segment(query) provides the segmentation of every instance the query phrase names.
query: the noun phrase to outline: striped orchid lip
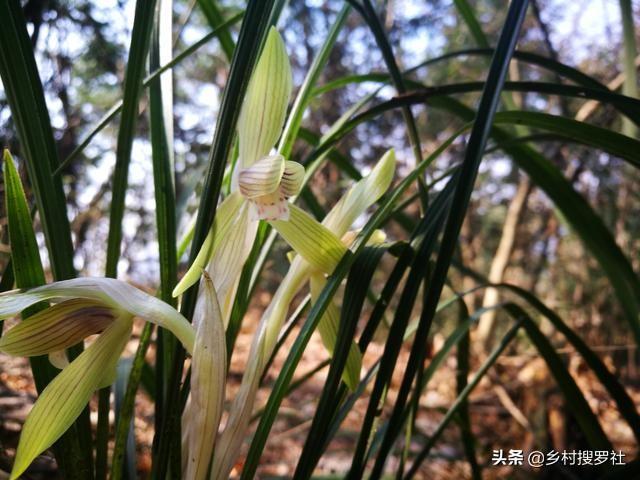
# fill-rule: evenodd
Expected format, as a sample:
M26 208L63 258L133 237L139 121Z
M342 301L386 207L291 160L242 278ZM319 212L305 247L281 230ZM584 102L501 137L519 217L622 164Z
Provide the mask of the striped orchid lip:
M87 277L57 282L27 290L17 290L0 294L0 319L11 317L36 304L49 301L54 303L16 325L0 338L0 351L17 356L36 356L48 354L52 364L62 370L43 390L26 420L17 451L11 479L18 478L38 455L58 440L81 413L95 391L112 383L115 379L117 363L131 334L134 316L140 317L170 330L182 343L189 353L194 352L195 330L181 314L164 302L124 282L109 278L93 278ZM69 364L64 350L94 334L100 334L81 354Z

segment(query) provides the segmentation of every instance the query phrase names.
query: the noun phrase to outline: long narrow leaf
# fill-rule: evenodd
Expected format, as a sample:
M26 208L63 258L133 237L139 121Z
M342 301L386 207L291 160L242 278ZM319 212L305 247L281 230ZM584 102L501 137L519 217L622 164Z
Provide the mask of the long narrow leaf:
M528 5L527 0L514 0L510 6L491 65L486 83L467 146L463 163L449 215L445 226L440 249L432 276L425 304L402 382L390 420L390 427L385 436L372 471L372 478L379 478L382 473L386 458L401 427L395 420L401 416L414 379L416 370L422 364L425 354L423 346L429 332L454 251L459 233L464 219L486 143L498 104L500 95L506 76L510 60L516 44Z

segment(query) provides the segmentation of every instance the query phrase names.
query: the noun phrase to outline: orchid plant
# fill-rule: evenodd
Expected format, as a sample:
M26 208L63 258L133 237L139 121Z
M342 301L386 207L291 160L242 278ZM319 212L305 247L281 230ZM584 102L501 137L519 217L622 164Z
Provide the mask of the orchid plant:
M234 464L249 423L259 382L293 298L308 282L313 302L355 236L348 230L357 218L386 192L394 176L395 158L393 151L387 153L369 175L357 183L349 190L321 223L288 200L300 192L305 176L304 167L272 151L284 125L292 86L291 70L284 44L278 32L271 28L249 84L238 123L239 158L235 166L230 193L220 204L216 218L196 259L173 291L176 297L203 277L192 325L170 305L121 281L107 278L84 278L58 282L26 291L9 292L0 296L0 319L9 317L40 301L55 301L51 306L11 329L0 341L0 351L19 356L50 355L51 361L63 370L43 392L25 423L12 475L16 479L41 452L52 445L75 420L96 390L113 382L116 364L130 336L134 316L154 323L172 332L192 357L191 391L182 418L183 477L187 479L206 479L211 465L211 479L227 478ZM220 433L226 385L226 356L225 331L242 269L255 240L258 221L268 221L296 252L288 272L263 316L255 336L242 386L231 407L228 420ZM339 307L333 302L321 320L318 329L330 354L336 342L339 314ZM343 377L348 387L354 390L360 379L361 353L353 342ZM83 353L67 365L64 350L94 334L101 334Z
M17 150L30 187L26 196L19 170L5 149L2 177L6 215L0 219L0 353L28 358L39 395L24 423L9 479L20 479L39 455L50 448L65 480L118 480L136 477L131 422L141 384L154 405L155 434L151 448L151 479L221 480L259 476L260 459L285 399L329 364L311 419L304 411L305 438L293 474L294 480L312 478L323 454L351 413L360 421L348 472L334 472L349 479L387 477L389 456L396 456L394 478L412 479L455 419L472 478L483 478L469 397L504 351L535 348L571 408L572 423L592 450L610 452L620 443L601 422L609 417L593 407L562 361L557 345L581 357L617 409L616 421L640 443L640 415L620 378L574 329L532 292L505 281L514 236L532 188L545 198L541 208L560 216L572 234L544 233L572 247L580 240L579 255L599 270L597 289L607 277L613 295L606 302L608 316L625 318L636 341L640 341L640 279L618 239L633 238L634 226L601 218L581 192L579 177L567 180L561 168L547 158L550 132L569 163L594 147L598 158L617 173L604 182L631 191L627 173L637 169L640 145L633 130L615 131L618 118L640 125L636 80L634 20L630 0L621 0L625 86L620 93L606 89L600 79L561 62L563 55L547 56L522 28L530 1L512 0L499 16L503 23L475 18L472 2L449 2L463 21L458 29L439 28L403 11L393 24L395 42L390 42L379 3L369 0L331 2L301 19L290 16L289 40L314 29L302 51L310 67L290 107L294 78L285 43L274 26L284 19L287 1L249 0L239 13L234 2L195 2L212 30L180 53L173 52L194 34L192 9L168 0L136 0L121 99L91 129L85 122L103 107L86 103L93 83L112 93L112 63L120 66L120 34L106 42L112 61L93 63L101 54L70 52L81 61L71 66L64 44L38 41L37 20L21 0L0 1L1 138ZM230 61L193 228L177 243L178 193L192 188L172 158L192 134L174 136L173 67L213 41ZM105 278L76 278L75 261L87 243L74 234L67 197L67 171L78 177L91 140L117 117L119 122L113 175L103 184L109 215ZM124 239L129 194L132 153L136 140L151 146L156 229L159 275L158 294L116 278ZM406 129L406 149L413 153L395 187L396 157L393 149L381 154L368 173L345 156L343 138L373 121L362 155ZM87 22L93 13L47 3L46 30L55 38L80 38L85 31L102 32L103 22ZM419 430L427 385L441 367L455 382L454 396L427 437ZM507 214L500 242L479 242L477 261L458 255L460 232L470 207L475 220L491 217L491 228L470 232L489 239L500 215ZM417 43L435 34L444 54L403 70L410 56L393 54L403 29L418 27ZM353 178L335 203L304 185L329 158L334 169ZM287 260L265 278L281 278L271 297L252 294L274 246L287 245ZM328 98L344 113L325 130L305 119L307 108ZM489 179L501 189L517 178L519 187L507 210L490 188L471 202L476 185ZM323 360L295 380L311 337L320 334ZM538 281L542 270L525 268L517 284L535 284L556 300L567 288ZM479 169L489 151L513 160L513 176ZM638 462L602 465L588 474L629 478ZM470 27L474 43L495 48L452 51L447 35L458 36ZM491 62L466 62L453 82L441 63L490 54ZM342 37L353 43L340 51L358 53L337 68L327 68ZM239 386L228 372L230 359L244 361ZM462 298L489 287L480 310ZM621 195L618 218L635 207L633 195ZM596 104L607 104L607 116L585 123ZM98 405L94 439L88 410L95 392ZM381 230L396 221L398 242L389 243ZM300 140L312 147L298 163L292 153ZM515 58L522 81L504 83ZM488 273L477 270L495 246L499 246ZM76 134L87 134L65 158L59 158ZM181 279L179 265L190 241L189 266ZM179 117L183 117L193 99L180 95ZM531 96L532 101L515 103L508 89ZM477 332L482 347L475 352L474 322L490 326ZM257 326L244 313L262 304ZM561 261L556 264L540 278L561 275ZM12 445L2 443L2 471ZM324 42L315 44L324 23L329 27ZM525 258L533 242L517 242ZM245 333L250 337L250 350L240 352ZM377 68L384 62L385 72L367 71L366 61ZM269 390L266 406L260 405L260 389ZM300 193L313 216L295 202ZM134 359L121 358L137 342ZM453 304L457 314L436 317ZM149 124L136 128L143 109ZM37 228L48 254L43 262ZM446 355L455 350L455 373ZM276 373L273 388L261 381ZM568 476L584 474L566 465ZM307 298L313 307L303 321ZM186 22L177 29L172 20L179 17ZM542 269L547 257L535 254ZM545 319L544 333L534 315ZM376 44L361 40L369 32ZM512 322L493 329L492 322ZM570 112L587 99L575 116ZM510 292L498 303L498 292ZM576 154L569 144L582 144Z

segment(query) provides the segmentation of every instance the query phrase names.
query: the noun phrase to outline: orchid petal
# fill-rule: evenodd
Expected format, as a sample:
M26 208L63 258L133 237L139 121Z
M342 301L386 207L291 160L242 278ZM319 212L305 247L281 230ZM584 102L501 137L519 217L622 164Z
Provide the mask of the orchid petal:
M226 367L226 344L224 327L215 289L209 276L205 275L203 281L203 291L197 302L194 318L198 320L198 325L192 363L191 390L190 403L183 416L183 427L186 433L187 443L186 480L201 480L206 478L224 406Z
M315 269L328 274L332 273L335 267L347 250L344 245L336 235L305 212L295 205L290 205L290 217L289 221L272 220L271 224L294 250Z
M292 75L288 56L282 38L276 29L272 27L269 32L263 49L249 83L238 122L240 167L244 168L248 167L269 153L275 144L281 133L284 123L292 87Z
M318 330L321 336L323 344L332 357L337 341L338 331L340 320L340 311L337 305L332 301L328 305L318 324ZM353 392L357 387L360 380L360 374L362 366L362 355L356 343L352 341L343 373L342 378L349 389ZM313 274L310 279L310 290L312 303L315 303L326 283L325 277L320 274Z
M285 197L290 197L296 195L300 192L304 179L305 171L304 167L299 163L292 161L287 161L285 164L284 172L281 179L280 188Z
M69 361L66 350L59 350L49 353L48 356L49 362L57 369L61 370L68 366L70 362Z
M39 312L9 330L0 340L0 350L11 355L25 357L42 355L64 350L91 335L101 332L112 323L116 315L112 309L93 300L75 299L57 304Z
M244 202L242 195L236 192L230 195L218 206L213 225L208 234L196 258L188 270L180 281L173 290L172 294L175 298L180 295L199 280L202 273L221 244L235 225L236 224L239 211Z
M117 311L130 313L169 330L180 340L187 351L191 353L193 348L195 331L186 319L172 307L159 299L144 292L125 282L110 278L87 277L61 281L31 289L27 291L13 291L0 294L0 318L9 317L40 301L53 299L60 300L67 300L77 298L92 300L103 303Z
M394 150L387 151L368 175L353 185L327 215L322 224L339 237L345 234L359 216L363 213L387 191L393 179L396 162Z
M61 437L82 411L90 399L93 393L115 369L117 361L130 335L132 324L131 316L117 318L99 338L82 353L47 386L32 409L23 427L10 480L17 479L27 468L36 457Z
M225 326L228 322L231 306L227 300L229 296L235 294L235 286L240 276L245 262L251 251L257 230L258 224L249 220L249 205L245 203L241 208L235 220L233 228L225 235L206 270L213 281L215 290L221 304Z
M282 155L277 154L265 157L250 166L239 171L238 180L239 189L243 196L250 199L273 193L277 190L285 169L285 161Z

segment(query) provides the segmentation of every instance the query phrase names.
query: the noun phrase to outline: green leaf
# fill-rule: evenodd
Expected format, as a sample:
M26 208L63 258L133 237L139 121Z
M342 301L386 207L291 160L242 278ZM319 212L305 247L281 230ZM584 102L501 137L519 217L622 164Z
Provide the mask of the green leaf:
M510 5L491 64L470 135L466 147L464 160L460 170L450 210L444 228L440 247L433 272L430 279L425 301L415 338L389 423L389 428L382 443L372 471L372 477L381 476L386 459L401 427L398 420L401 416L417 371L422 364L426 353L424 347L447 275L473 189L488 137L491 131L493 120L500 98L501 91L505 81L510 61L517 42L528 5L527 0L513 0Z
M346 2L333 21L331 29L308 70L304 81L300 87L283 131L278 148L278 152L286 158L290 157L295 141L298 136L301 126L303 114L313 94L313 89L329 59L329 55L346 20L350 11L350 7Z
M73 251L64 193L60 178L52 178L52 172L58 165L57 151L41 84L21 5L18 0L0 1L0 16L3 20L3 25L0 31L0 73L12 116L16 126L22 152L32 186L48 249L54 279L72 278L75 274L72 261Z
M537 112L517 111L498 112L493 123L500 124L514 124L523 125L548 131L561 138L565 138L575 142L594 147L626 160L636 168L640 168L640 158L637 154L640 150L640 141L607 129L561 116Z
M150 75L143 83L143 87L149 83L149 116L152 156L160 278L159 298L175 307L175 301L171 295L177 276L176 229L176 209L173 146L173 102L172 71L167 71L159 76ZM140 380L146 352L150 343L153 326L145 323L130 369L121 375L126 375L126 385L120 385L121 403L119 401L110 479L117 480L130 471L131 465L135 460L135 444L132 440L133 430L131 419L134 409L135 396ZM163 62L167 64L172 55L172 0L160 0L157 5L149 52L149 70L159 71ZM162 386L157 390L164 396L165 392L163 386L171 368L171 355L175 347L176 340L168 331L157 329L156 352L157 383ZM102 478L106 478L107 462L108 419L103 419L102 429L99 421L97 438L99 439L96 457L101 459L100 470ZM163 414L164 398L155 398L155 416L158 420ZM101 400L108 404L108 395L105 391ZM109 415L107 405L103 415Z
M11 155L8 150L4 150L3 157L3 166L7 221L9 229L9 236L11 247L12 265L17 285L22 288L26 288L44 284L45 278L31 216L19 174L16 169Z
M632 4L631 0L619 0L621 12L623 32L623 43L624 47L623 54L624 76L623 93L627 96L638 99L637 70L635 63L637 54L637 49ZM626 119L623 119L623 130L625 134L635 138L638 134L638 128Z
M506 304L505 308L514 319L520 320L531 341L547 364L570 408L571 415L575 418L591 448L595 450L612 450L613 446L602 429L597 417L591 410L586 399L567 370L558 354L545 336L522 308L512 304Z
M473 433L469 409L469 403L465 400L460 408L459 417L461 436L464 449L472 474L474 480L482 480L482 471L476 456L476 440ZM468 382L468 378L470 370L470 343L471 341L468 329L461 337L457 347L456 372L456 391L458 395L462 393ZM459 313L458 314L460 324L464 326L469 314L466 305L462 299L457 300ZM415 396L415 405L418 406L420 395ZM421 385L420 376L416 379L417 385Z
M223 51L228 60L231 60L235 46L233 39L229 31L225 29L219 28L225 23L224 18L217 1L213 0L198 0L197 2L205 17L214 32L217 32L217 36Z
M362 0L362 5L354 0L349 0L349 2L361 15L369 27L374 36L376 43L391 77L393 84L399 96L407 92L405 79L404 79L396 61L391 44L380 19L371 1L372 0ZM409 105L402 108L403 117L407 128L407 134L414 156L415 164L422 162L422 147L414 116ZM418 179L420 188L422 188L422 178Z
M469 3L465 0L454 0L454 4L470 31L476 44L484 48L489 48L489 42L480 25Z
M137 387L142 379L149 396L158 402L158 398L155 394L157 390L149 388L150 384L155 388L155 383L151 383L154 375L148 375L146 384L143 375L146 368L150 368L145 361L145 354L150 343L153 330L153 323L146 323L140 335L139 344L133 359L124 359L120 363L130 360L130 366L123 395L117 382L114 393L116 399L116 421L114 447L111 468L111 480L118 480L124 477L125 471L129 472L135 459L135 442L131 442L133 426L131 419L133 415ZM122 396L120 402L117 401Z
M123 104L117 141L116 160L113 177L106 264L105 271L108 277L117 277L117 267L120 256L122 233L122 224L125 207L125 199L128 182L128 174L132 148L138 116L139 101L142 90L142 84L153 24L156 0L137 0L130 47L124 83Z

